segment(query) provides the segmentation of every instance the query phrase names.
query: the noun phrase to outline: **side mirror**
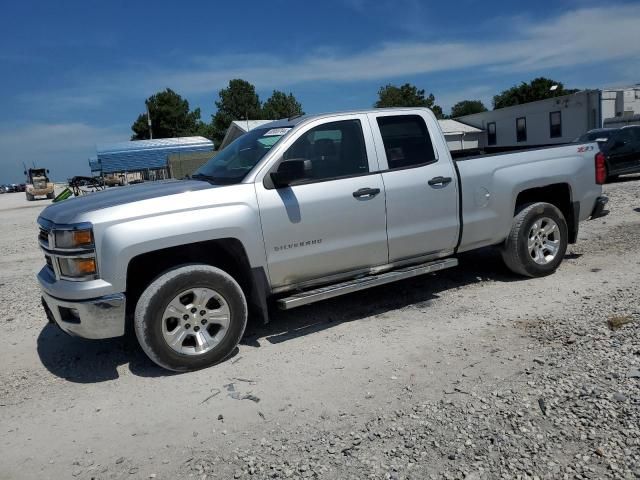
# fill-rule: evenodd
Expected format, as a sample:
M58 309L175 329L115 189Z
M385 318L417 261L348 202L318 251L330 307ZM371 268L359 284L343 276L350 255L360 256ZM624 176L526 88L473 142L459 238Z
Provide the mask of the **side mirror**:
M23 172L25 176L27 175L27 171L26 170Z
M271 172L270 176L276 188L280 188L288 186L295 181L305 179L312 163L308 160L296 158L283 161L280 164L277 171Z
M47 169L46 172L48 175L50 173L49 169Z

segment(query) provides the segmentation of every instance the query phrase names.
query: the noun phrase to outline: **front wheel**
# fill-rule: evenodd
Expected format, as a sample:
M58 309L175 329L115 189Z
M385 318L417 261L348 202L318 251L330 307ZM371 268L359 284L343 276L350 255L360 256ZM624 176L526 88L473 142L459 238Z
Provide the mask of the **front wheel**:
M175 371L190 371L210 366L225 360L233 351L241 339L247 323L247 306L245 297L238 283L226 272L208 265L186 265L167 271L151 283L142 294L136 306L134 324L136 336L142 348L152 361L164 368Z
M557 269L565 254L568 242L568 230L565 218L558 208L548 203L540 202L525 205L514 218L511 230L501 249L503 259L507 267L515 273L525 276L534 277L539 277L551 274Z

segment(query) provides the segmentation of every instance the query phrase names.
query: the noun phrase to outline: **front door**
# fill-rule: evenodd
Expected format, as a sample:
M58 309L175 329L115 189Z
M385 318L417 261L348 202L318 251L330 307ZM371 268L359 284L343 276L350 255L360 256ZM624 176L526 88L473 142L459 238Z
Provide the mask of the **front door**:
M255 183L256 187L271 285L277 288L368 268L386 263L388 258L386 228L384 184L378 169L370 128L365 115L344 115L316 121L300 133L283 155L282 160L303 159L308 167L307 177L285 188L274 188L269 181ZM270 171L278 169L276 164Z
M387 227L390 262L419 257L440 257L452 254L458 237L459 222L458 209L458 188L455 171L450 157L442 153L439 159L435 151L447 152L446 144L437 135L430 135L429 128L438 129L436 121L425 112L399 115L392 112L370 113L370 122L373 127L374 137L381 164L386 161L386 166L382 164L387 206Z

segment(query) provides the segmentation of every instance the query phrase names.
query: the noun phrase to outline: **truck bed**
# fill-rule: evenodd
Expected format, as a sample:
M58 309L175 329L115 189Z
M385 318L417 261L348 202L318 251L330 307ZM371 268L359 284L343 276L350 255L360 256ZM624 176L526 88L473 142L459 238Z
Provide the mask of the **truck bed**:
M465 251L502 242L509 232L517 200L517 192L533 188L556 185L560 188L568 188L572 202L582 206L579 212L580 221L588 218L591 212L584 206L593 205L601 190L600 186L594 182L595 170L594 156L598 151L596 144L570 144L565 146L545 147L537 149L460 158L454 161L459 177L462 229L462 233L458 251Z

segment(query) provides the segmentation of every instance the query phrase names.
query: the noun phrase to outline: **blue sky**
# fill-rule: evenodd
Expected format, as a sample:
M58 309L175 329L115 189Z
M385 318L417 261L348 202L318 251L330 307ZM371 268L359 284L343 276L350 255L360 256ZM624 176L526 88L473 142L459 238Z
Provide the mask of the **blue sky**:
M89 174L87 158L95 154L95 144L129 139L131 123L144 108L144 98L168 86L188 99L192 107L201 107L205 121L215 110L216 93L233 78L243 78L255 84L263 101L274 88L295 93L307 113L371 107L381 84L411 82L432 93L445 112L460 99L481 99L489 107L493 95L517 83L542 75L554 78L575 89L640 83L640 2L567 0L507 1L458 0L454 2L406 0L364 0L201 2L50 1L4 0L0 26L0 183L22 181L22 162L47 166L56 179Z

